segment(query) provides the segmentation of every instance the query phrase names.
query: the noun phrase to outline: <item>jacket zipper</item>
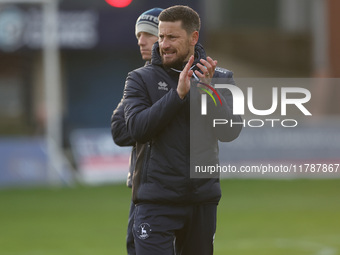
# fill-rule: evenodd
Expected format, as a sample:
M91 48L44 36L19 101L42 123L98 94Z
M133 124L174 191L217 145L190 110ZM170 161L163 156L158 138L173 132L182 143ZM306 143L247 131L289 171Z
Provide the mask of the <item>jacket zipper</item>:
M148 142L147 148L144 155L145 156L143 166L142 179L141 183L146 183L147 181L147 176L149 161L150 156L151 152L151 142L152 141Z

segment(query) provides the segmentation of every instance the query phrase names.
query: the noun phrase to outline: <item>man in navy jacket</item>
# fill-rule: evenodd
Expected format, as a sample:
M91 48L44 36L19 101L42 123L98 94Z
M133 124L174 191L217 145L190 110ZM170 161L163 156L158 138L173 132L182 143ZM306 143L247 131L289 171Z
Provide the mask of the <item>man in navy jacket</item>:
M186 254L205 255L213 253L213 243L216 226L216 209L221 196L219 178L205 178L195 179L190 177L190 101L195 100L189 96L190 86L194 75L197 80L204 81L210 78L228 78L233 84L232 73L226 69L216 68L217 62L206 55L202 46L198 44L200 24L200 19L197 13L189 7L183 6L173 6L161 12L159 19L159 42L153 45L151 64L130 72L127 78L124 93L124 110L127 129L132 138L139 144L148 144L145 152L138 154L135 172L133 178L133 200L136 205L135 214L134 232L137 255L164 254ZM202 149L210 163L218 165L218 148L217 141L231 141L237 138L241 130L241 125L227 126L212 129L211 123L201 121L199 129L211 131L205 133L205 139L212 145ZM228 119L236 123L242 122L240 116L233 115L232 106L232 97L230 93L221 93L222 107L216 108L213 114L219 118Z

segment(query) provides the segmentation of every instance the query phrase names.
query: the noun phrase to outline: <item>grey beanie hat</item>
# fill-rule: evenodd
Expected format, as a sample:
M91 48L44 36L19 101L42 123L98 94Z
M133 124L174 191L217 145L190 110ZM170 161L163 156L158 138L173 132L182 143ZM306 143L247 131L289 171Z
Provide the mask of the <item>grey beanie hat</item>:
M140 15L136 22L135 29L136 38L139 32L145 32L149 33L158 37L158 24L159 22L158 17L162 10L164 9L158 8L154 8L147 11L146 11Z

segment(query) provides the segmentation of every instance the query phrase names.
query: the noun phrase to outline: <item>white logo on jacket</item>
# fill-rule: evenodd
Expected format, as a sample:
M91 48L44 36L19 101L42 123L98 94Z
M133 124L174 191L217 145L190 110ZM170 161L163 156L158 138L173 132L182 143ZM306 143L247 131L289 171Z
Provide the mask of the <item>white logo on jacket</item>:
M157 84L159 85L158 88L159 90L163 90L168 91L169 90L167 86L168 86L168 84L164 82L161 81Z

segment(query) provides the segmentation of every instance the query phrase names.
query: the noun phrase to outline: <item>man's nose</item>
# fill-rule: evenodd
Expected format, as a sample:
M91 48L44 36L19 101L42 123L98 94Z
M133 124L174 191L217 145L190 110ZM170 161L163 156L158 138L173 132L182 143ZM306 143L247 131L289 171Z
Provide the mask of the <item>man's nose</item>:
M139 46L144 45L145 45L145 39L144 35L140 35L139 39L138 40L138 44Z
M168 39L164 38L161 43L161 47L164 49L169 48L170 47L170 43Z

